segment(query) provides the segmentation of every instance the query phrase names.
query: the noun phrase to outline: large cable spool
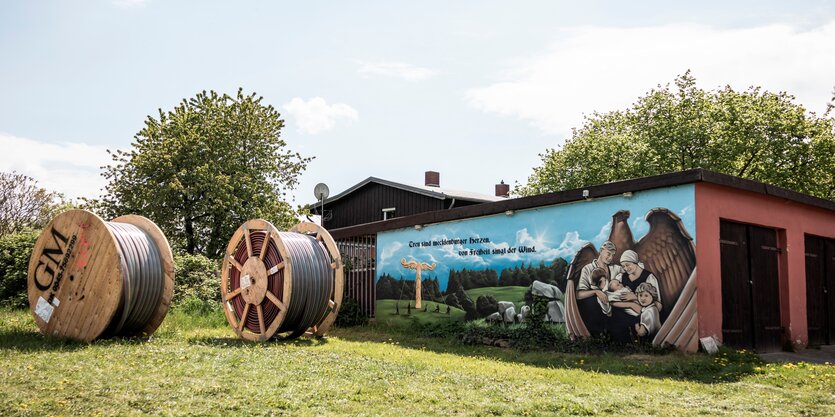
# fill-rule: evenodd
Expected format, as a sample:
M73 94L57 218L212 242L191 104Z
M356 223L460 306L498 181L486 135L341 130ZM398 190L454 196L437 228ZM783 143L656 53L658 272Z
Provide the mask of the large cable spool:
M122 216L107 222L93 213L83 210L70 210L57 216L46 226L36 242L30 260L28 271L28 295L30 307L40 331L45 335L69 338L89 342L100 338L150 335L159 327L168 311L173 293L174 281L173 257L168 241L158 227L148 219L137 215Z
M230 325L241 338L254 341L265 341L272 338L294 338L304 335L323 336L335 320L342 300L343 286L342 262L335 241L325 229L313 223L304 222L297 225L287 232L280 232L270 223L264 220L257 219L248 221L238 228L228 244L221 271L221 290L225 314Z

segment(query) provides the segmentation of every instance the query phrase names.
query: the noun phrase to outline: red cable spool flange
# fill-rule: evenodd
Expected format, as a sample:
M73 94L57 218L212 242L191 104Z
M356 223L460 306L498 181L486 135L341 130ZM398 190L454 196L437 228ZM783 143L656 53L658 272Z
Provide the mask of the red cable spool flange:
M294 338L303 334L321 336L333 325L341 303L343 290L343 277L342 262L335 241L325 229L318 225L306 222L298 224L288 232L280 232L269 222L259 219L246 222L236 230L228 244L221 271L221 291L227 321L239 337L253 341L264 341L274 338Z

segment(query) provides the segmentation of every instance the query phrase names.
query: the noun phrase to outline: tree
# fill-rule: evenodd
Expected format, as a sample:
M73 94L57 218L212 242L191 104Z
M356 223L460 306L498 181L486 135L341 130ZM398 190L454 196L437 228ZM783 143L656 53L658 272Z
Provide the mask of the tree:
M461 308L461 304L458 299L455 293L450 293L446 296L445 300L445 304L451 306L459 308Z
M516 192L523 195L531 195L644 176L655 175L694 168L702 168L775 185L835 201L835 120L827 114L820 118L794 102L794 97L786 93L770 93L756 86L740 92L728 87L718 90L706 91L696 87L696 81L689 71L675 79L675 88L660 86L639 99L631 108L603 114L597 113L587 117L582 127L573 131L572 137L560 149L549 149L541 155L542 165L535 168L526 185L518 188Z
M498 302L493 295L488 294L479 296L476 301L476 309L478 313L479 317L487 317L493 313L498 312Z
M475 304L465 291L463 287L458 287L455 295L457 299L460 304L460 308L466 312L465 319L468 320L474 320L478 318L478 315Z
M106 167L103 175L109 182L105 188L106 196L94 204L108 217L131 213L141 214L153 220L165 233L174 246L190 254L201 253L214 258L221 254L234 231L245 221L252 218L264 218L283 228L295 222L293 210L282 198L296 186L300 174L312 158L305 158L286 149L286 144L279 136L284 121L273 107L262 103L263 98L238 91L235 97L210 91L185 99L171 111L159 110L158 118L148 116L144 128L136 134L131 150L112 153L114 164Z
M13 172L0 172L0 237L20 232L27 229L38 229L44 227L54 215L63 210L66 205L60 194L38 187L37 181L30 177Z

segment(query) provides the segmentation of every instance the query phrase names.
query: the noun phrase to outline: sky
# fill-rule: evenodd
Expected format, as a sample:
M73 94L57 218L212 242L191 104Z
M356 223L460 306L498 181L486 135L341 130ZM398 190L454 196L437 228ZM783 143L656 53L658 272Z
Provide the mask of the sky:
M295 205L314 202L313 187L326 182L332 196L371 176L408 184L422 184L425 170L439 171L443 188L492 194L496 183L524 184L546 149L559 147L582 122L585 115L625 108L651 89L671 82L689 69L701 88L714 89L727 85L742 90L752 85L793 94L808 110L822 114L835 88L835 1L518 1L372 1L350 2L101 0L97 1L8 1L0 2L0 171L14 171L34 177L42 187L64 193L68 198L97 197L105 184L100 167L110 162L107 150L128 149L147 118L207 89L233 95L239 88L264 97L264 102L277 108L286 122L282 134L290 150L314 157L291 196Z

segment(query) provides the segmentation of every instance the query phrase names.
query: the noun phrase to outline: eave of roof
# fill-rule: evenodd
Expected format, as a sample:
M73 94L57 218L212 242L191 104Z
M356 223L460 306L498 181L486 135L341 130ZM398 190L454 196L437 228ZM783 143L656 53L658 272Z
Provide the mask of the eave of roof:
M588 198L601 198L631 192L703 182L776 197L814 207L835 211L835 202L770 185L702 169L693 169L685 171L633 179L526 197L516 198L444 210L433 211L381 221L335 229L328 231L336 238L356 236L418 225L422 225L502 213L511 210L522 210L584 200L583 191L588 190Z

